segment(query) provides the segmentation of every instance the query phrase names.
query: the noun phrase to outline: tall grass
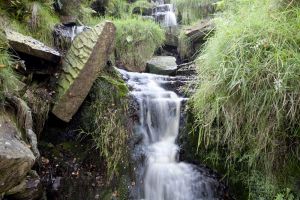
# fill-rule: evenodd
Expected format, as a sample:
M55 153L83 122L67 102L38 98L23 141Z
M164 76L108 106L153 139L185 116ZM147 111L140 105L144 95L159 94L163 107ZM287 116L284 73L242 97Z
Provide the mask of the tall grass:
M1 32L1 24L0 27L0 106L3 106L5 102L5 97L7 93L11 94L15 94L20 88L19 80L17 75L13 70L12 68L13 60L12 56L9 54L8 49L8 43L3 32Z
M299 28L300 20L300 8L296 6L278 6L278 1L257 0L253 1L236 1L235 8L224 13L221 18L216 19L216 33L208 42L200 58L198 65L199 87L193 98L194 113L196 117L194 130L198 137L198 144L199 152L206 152L206 156L202 156L207 162L226 170L229 180L244 183L248 189L249 199L263 198L264 194L258 191L259 186L249 182L252 176L252 172L257 171L265 176L265 186L270 182L277 187L275 191L282 187L294 187L296 182L300 177L299 147L300 139L300 52L299 48L300 40ZM276 195L270 191L271 195Z
M117 59L121 64L130 68L136 69L136 71L141 71L145 65L146 61L152 57L156 49L162 46L165 38L164 30L160 26L154 22L150 20L145 20L140 18L134 17L129 18L113 20L117 28L116 37L116 55Z
M116 72L110 72L106 71L102 72L100 77L96 81L89 96L89 102L86 103L83 108L83 112L81 120L81 124L83 125L83 133L91 136L96 146L105 160L107 165L107 169L108 181L111 181L113 177L119 173L121 169L125 167L127 163L127 145L128 133L126 128L127 97L128 89L126 85Z

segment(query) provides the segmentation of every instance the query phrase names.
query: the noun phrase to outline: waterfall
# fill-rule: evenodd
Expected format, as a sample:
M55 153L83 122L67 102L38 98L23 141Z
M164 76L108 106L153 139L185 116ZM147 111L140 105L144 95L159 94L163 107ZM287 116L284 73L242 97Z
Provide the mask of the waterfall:
M177 25L177 21L173 4L164 4L164 1L157 1L155 2L157 6L153 9L152 14L156 21L157 22L161 24L162 26L167 27L176 27Z
M71 41L73 41L77 35L84 31L84 29L87 27L83 26L72 26L71 28L70 35Z
M128 84L132 88L131 95L138 101L139 111L139 120L137 123L134 134L142 136L141 148L138 148L139 153L144 155L146 158L143 165L136 173L140 180L137 184L139 195L133 199L156 200L190 200L215 199L212 184L214 180L200 173L195 166L183 162L179 162L178 157L179 148L176 142L179 130L180 114L181 102L186 98L181 98L175 93L162 88L163 83L175 81L176 77L172 77L141 73L128 72L119 70Z
M177 26L177 21L173 6L173 4L164 4L168 7L168 11L165 13L164 26L167 27L173 27Z

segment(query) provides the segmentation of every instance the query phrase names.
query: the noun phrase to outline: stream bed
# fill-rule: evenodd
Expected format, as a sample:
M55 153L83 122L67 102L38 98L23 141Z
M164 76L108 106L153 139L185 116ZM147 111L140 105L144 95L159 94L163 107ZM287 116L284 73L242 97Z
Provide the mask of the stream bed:
M158 200L190 200L213 199L219 199L218 194L218 189L219 183L213 178L203 173L194 165L179 161L179 153L180 149L176 141L178 136L182 102L188 99L178 96L175 92L165 89L169 85L179 80L178 77L173 77L142 73L127 72L122 70L119 70L130 87L132 96L138 105L138 120L134 127L134 133L139 139L133 150L132 156L136 164L135 170L136 178L136 183L133 189L133 199Z

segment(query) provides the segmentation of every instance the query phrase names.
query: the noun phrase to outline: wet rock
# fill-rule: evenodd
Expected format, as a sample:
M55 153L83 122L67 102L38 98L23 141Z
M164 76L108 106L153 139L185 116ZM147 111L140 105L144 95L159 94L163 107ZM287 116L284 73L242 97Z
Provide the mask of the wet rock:
M176 58L171 56L156 56L147 62L146 71L150 73L165 75L169 75L175 71L177 69Z
M106 65L109 55L112 51L115 37L115 27L112 22L107 21L100 24L89 30L82 33L76 37L66 57L63 62L63 71L58 82L58 85L56 102L52 110L53 114L63 121L68 122L70 121L86 97L94 82L98 76L101 69Z
M9 190L6 194L6 195L9 199L28 200L32 200L39 199L42 195L43 190L40 178L36 172L34 171L30 171L26 177L20 184L13 188Z
M23 35L17 32L8 29L4 31L11 47L11 48L18 52L19 52L32 56L48 61L55 63L59 62L61 58L60 53L37 40L31 37Z
M76 36L85 30L89 29L88 28L84 26L66 26L62 24L59 24L54 27L53 35L54 37L54 46L58 49L63 52L66 52L70 47L72 43Z
M25 178L27 174L31 169L35 161L35 157L27 144L22 140L21 135L21 131L17 128L17 124L15 122L13 115L2 110L0 116L0 194L4 193L11 189L17 185Z

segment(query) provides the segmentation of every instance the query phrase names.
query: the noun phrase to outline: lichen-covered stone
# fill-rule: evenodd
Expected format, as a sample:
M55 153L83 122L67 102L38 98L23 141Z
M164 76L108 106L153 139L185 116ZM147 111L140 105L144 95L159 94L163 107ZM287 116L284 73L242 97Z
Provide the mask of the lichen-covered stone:
M106 65L109 55L112 51L115 37L115 27L112 22L106 21L89 30L82 33L76 37L66 57L63 62L63 71L58 81L57 98L56 102L52 110L53 114L65 122L69 122L74 114L75 114L87 95L98 75L101 69Z
M0 195L6 192L10 189L17 185L25 178L27 174L31 169L35 161L35 157L30 149L30 146L23 141L21 137L21 131L17 127L12 115L8 113L1 110L0 115Z
M31 37L23 35L17 32L8 29L6 30L5 31L6 37L8 41L10 46L16 51L20 52L42 59L55 63L57 63L60 61L61 57L60 53L53 49L47 46L41 42Z

